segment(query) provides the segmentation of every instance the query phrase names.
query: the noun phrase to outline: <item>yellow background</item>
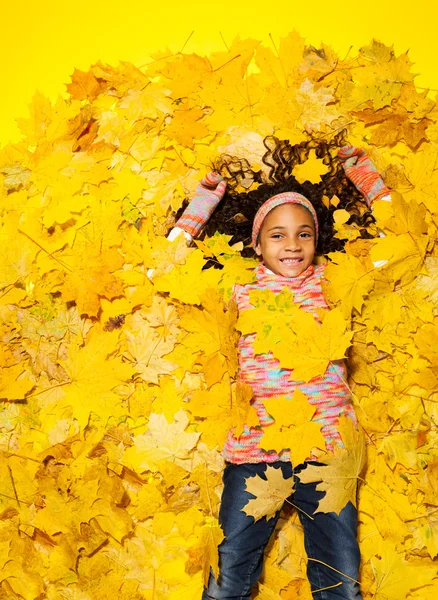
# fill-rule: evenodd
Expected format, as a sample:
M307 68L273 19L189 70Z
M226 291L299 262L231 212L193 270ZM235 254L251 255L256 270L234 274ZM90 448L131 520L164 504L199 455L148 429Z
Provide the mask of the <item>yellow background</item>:
M342 55L352 46L355 51L374 37L388 44L394 43L397 54L410 48L410 58L415 64L414 71L420 74L415 83L420 86L438 89L438 70L435 65L438 7L436 0L369 0L353 1L325 0L269 0L265 2L261 0L219 0L213 3L206 0L137 1L127 0L77 0L69 3L58 0L26 0L16 3L2 1L0 32L1 67L0 88L0 145L19 138L19 131L15 122L16 117L27 116L27 107L36 89L53 99L65 92L65 85L75 67L85 70L98 59L115 65L120 58L139 65L148 61L151 51L168 47L174 52L181 50L193 30L184 52L205 52L224 49L224 40L228 43L237 35L259 39L268 45L270 32L275 41L295 27L310 44L318 46L321 41L332 46Z

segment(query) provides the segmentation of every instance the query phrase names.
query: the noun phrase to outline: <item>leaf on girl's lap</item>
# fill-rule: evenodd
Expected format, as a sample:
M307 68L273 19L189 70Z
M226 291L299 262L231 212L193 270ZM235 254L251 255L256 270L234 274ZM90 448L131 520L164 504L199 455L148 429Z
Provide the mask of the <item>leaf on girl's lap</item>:
M306 468L299 472L297 476L302 483L317 483L316 490L326 492L325 496L319 501L316 512L335 512L339 514L349 501L355 506L357 505L357 489L358 481L364 465L365 455L365 440L362 432L355 429L353 422L345 417L339 417L339 429L344 444L344 448L335 447L334 451L318 456L318 461L325 464L321 466L308 464Z
M293 493L294 487L293 477L285 479L281 469L268 465L265 473L266 479L258 475L246 478L246 491L257 497L253 499L249 499L242 510L249 516L253 516L256 521L264 517L268 520L274 517L277 511L281 509L286 499Z

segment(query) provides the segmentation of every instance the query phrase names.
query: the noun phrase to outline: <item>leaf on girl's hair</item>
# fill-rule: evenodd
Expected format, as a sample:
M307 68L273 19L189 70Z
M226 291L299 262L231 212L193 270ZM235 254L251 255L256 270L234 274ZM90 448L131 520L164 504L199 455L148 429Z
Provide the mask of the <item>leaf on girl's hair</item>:
M321 176L327 173L330 168L324 164L322 160L317 158L314 151L311 151L307 160L303 163L295 166L293 170L293 174L299 183L303 183L308 180L311 183L319 183L321 180Z
M341 225L347 223L350 217L350 214L344 209L338 209L333 212L333 216L335 223Z

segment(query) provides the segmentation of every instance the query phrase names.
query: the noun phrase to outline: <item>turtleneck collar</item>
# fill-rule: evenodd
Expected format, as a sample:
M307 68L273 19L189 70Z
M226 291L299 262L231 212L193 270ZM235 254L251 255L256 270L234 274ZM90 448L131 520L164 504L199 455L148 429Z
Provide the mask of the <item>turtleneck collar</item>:
M281 275L276 274L269 269L261 262L256 268L255 272L257 280L272 281L280 282L296 287L300 286L304 281L314 274L315 266L312 264L304 271L295 277L285 277Z

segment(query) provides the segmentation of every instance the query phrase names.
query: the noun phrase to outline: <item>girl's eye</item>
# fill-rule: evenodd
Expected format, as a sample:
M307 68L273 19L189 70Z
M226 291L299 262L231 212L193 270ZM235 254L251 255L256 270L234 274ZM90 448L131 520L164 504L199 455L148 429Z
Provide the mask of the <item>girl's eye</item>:
M273 239L280 239L282 237L281 234L277 233L278 234L274 234L270 237Z
M311 234L307 232L302 232L300 235L300 237L310 238L311 236Z

